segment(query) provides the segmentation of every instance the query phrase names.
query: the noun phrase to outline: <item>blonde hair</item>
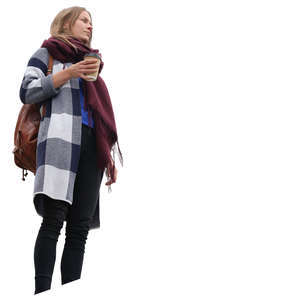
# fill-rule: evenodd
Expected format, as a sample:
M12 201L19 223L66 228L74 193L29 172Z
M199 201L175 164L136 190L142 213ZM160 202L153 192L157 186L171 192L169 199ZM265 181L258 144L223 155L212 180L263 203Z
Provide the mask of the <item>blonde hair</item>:
M71 29L79 16L83 12L81 11L86 11L90 16L91 20L92 20L90 12L87 11L84 7L74 6L72 7L66 8L60 11L55 17L51 24L50 31L51 36L61 40L65 42L75 49L75 51L77 51L77 47L69 41L69 37L70 38L74 37L71 31ZM91 47L92 34L92 32L89 40L87 44L88 47ZM68 21L68 25L66 29L65 30L64 26Z

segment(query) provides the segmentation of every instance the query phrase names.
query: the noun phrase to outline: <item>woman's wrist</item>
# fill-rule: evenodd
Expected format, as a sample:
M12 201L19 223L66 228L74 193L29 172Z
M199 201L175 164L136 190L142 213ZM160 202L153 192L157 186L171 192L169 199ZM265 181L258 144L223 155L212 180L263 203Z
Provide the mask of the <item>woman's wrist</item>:
M68 79L69 80L73 78L70 68L67 68L63 70L66 72Z
M54 88L57 88L64 84L69 80L73 77L72 76L70 70L66 69L65 69L53 74L52 75Z

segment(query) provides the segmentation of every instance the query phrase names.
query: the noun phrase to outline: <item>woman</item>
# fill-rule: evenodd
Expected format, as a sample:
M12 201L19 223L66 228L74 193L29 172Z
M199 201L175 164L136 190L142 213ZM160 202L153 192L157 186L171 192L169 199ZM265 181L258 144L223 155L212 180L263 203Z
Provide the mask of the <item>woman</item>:
M33 54L28 63L22 82L20 90L20 98L23 104L39 103L45 105L46 111L40 122L37 144L36 165L33 198L36 211L43 219L36 241L34 251L35 281L35 294L45 291L50 289L56 256L56 246L64 220L66 223L66 235L64 248L61 260L61 284L80 279L86 241L89 230L100 227L99 212L99 191L104 171L109 179L105 184L109 186L116 181L117 173L115 166L115 145L118 141L114 115L109 95L105 83L99 75L95 82L87 81L87 75L103 69L103 61L99 66L96 59L86 61L83 58L86 53L94 52L101 56L96 49L91 49L92 29L92 22L90 13L83 7L74 6L60 11L52 22L50 31L51 37L43 42L40 48ZM53 70L51 74L47 75L49 55L53 56ZM123 159L118 144L118 155L123 166ZM113 158L110 154L113 149Z

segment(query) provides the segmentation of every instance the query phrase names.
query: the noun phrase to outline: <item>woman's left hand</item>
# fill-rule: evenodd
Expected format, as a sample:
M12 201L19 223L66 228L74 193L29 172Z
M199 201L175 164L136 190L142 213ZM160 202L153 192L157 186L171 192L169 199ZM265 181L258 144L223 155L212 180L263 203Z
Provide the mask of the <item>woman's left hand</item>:
M110 185L115 182L116 182L117 176L117 169L115 166L112 178L105 183L106 185ZM108 174L107 175L108 169L106 172L107 176Z

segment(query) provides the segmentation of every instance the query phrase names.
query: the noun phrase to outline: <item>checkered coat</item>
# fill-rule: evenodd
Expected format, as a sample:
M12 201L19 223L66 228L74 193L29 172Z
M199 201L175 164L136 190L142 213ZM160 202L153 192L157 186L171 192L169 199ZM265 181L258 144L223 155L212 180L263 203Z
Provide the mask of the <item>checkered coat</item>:
M52 78L52 74L58 72L65 68L69 67L72 63L63 63L57 60L53 59L53 73L46 76L48 67L49 51L45 48L39 48L31 57L27 65L20 89L19 95L22 103L26 104L37 103L45 101L46 105L46 114L41 120L37 139L36 162L36 173L34 181L33 200L36 211L41 217L44 214L42 201L39 194L45 194L54 199L65 201L72 204L73 200L73 192L77 168L79 164L80 152L82 119L81 112L79 78L72 78L60 87L54 89ZM98 195L97 206L89 229L100 228L99 209L99 193Z

